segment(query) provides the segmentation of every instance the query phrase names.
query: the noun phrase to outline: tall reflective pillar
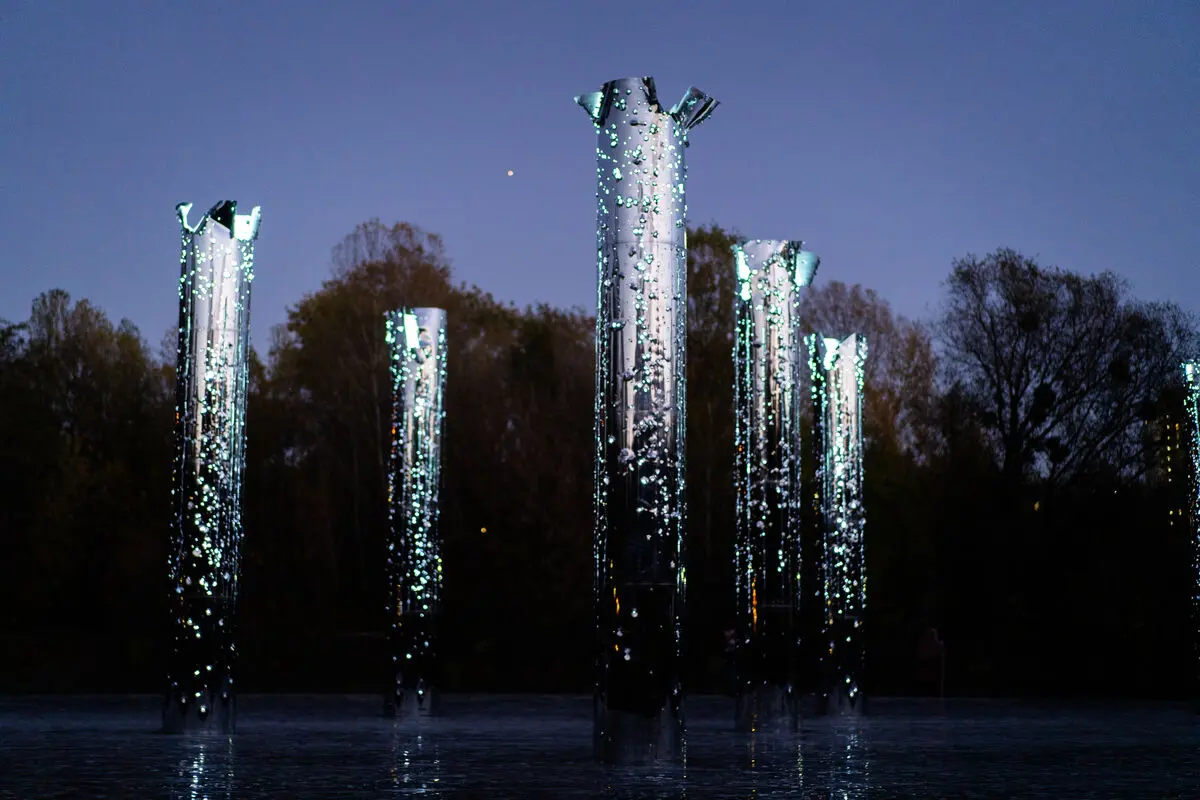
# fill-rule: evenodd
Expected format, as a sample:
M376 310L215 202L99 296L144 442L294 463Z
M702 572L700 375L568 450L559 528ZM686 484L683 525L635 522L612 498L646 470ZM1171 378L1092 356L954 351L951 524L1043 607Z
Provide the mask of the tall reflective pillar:
M743 731L782 727L794 730L798 727L800 690L797 674L800 642L801 453L802 385L808 355L799 319L801 292L814 278L820 259L795 240L747 240L734 246L738 291L735 300L734 387L736 535L735 544L736 595L735 726Z
M1200 361L1189 361L1182 365L1186 390L1186 410L1189 424L1188 437L1191 441L1189 450L1191 467L1189 499L1190 527L1192 542L1193 575L1192 604L1193 677L1193 700L1196 710L1200 713Z
M709 116L718 103L692 87L669 111L660 105L652 78L610 80L598 91L575 98L592 120L598 135L597 168L598 189L594 542L596 607L594 752L600 761L627 763L681 760L685 754L680 642L686 577L684 565L685 497L686 252L685 151L690 130Z
M841 340L813 335L808 336L815 439L818 446L815 481L820 513L820 578L822 582L824 614L820 646L820 678L817 709L819 713L852 714L863 711L862 683L864 667L863 615L866 601L866 574L864 561L863 450L862 403L867 341L857 333Z
M182 236L178 336L172 539L168 564L171 649L168 661L168 684L163 710L163 729L168 732L201 731L229 734L235 727L234 663L236 655L235 632L242 534L242 490L245 459L245 420L248 385L250 296L256 241L261 214L259 206L247 215L237 214L235 201L221 201L193 226L187 221L191 203L176 206Z
M446 371L446 313L440 308L414 308L388 312L385 316L385 336L389 349L393 400L388 492L389 537L387 543L388 606L391 686L384 704L387 715L422 718L438 711L438 621L442 568L439 528L439 496Z

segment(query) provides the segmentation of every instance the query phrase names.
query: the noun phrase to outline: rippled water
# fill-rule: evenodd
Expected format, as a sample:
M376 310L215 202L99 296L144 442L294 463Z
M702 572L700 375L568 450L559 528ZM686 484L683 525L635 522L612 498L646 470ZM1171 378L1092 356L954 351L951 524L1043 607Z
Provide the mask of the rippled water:
M1200 717L1179 706L1101 708L1027 705L1000 702L875 700L871 716L858 721L806 720L799 736L734 733L730 699L697 697L689 700L687 766L683 769L607 769L591 763L591 698L534 696L446 696L443 717L405 727L379 717L380 701L370 696L245 696L239 703L239 732L232 738L173 737L157 733L158 700L151 697L0 698L0 798L330 798L334 797L661 798L938 798L1044 797L1049 798L1200 798Z

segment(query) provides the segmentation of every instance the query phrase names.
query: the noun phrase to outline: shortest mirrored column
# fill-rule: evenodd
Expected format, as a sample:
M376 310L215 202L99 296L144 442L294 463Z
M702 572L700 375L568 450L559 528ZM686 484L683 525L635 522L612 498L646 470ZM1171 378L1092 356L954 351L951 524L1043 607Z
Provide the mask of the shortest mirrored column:
M824 615L820 645L820 676L817 713L852 714L863 711L862 685L864 665L863 614L866 602L864 553L863 456L862 403L867 342L861 335L853 335L841 340L813 335L808 336L814 419L814 439L817 446L815 481L819 509L820 531L819 553Z
M231 733L235 724L233 673L236 653L235 634L242 533L242 490L245 459L245 418L248 386L250 293L260 208L247 215L237 215L235 201L222 201L206 213L194 227L187 222L191 203L176 207L182 231L179 303L172 535L168 566L171 648L168 659L168 683L163 710L163 727L166 732L204 731Z
M389 347L393 400L388 492L389 533L387 542L388 610L389 619L388 646L391 663L391 686L385 701L385 714L403 717L422 717L437 713L439 663L437 631L442 568L439 529L439 495L446 370L446 313L438 308L413 308L388 312L385 316L386 341Z

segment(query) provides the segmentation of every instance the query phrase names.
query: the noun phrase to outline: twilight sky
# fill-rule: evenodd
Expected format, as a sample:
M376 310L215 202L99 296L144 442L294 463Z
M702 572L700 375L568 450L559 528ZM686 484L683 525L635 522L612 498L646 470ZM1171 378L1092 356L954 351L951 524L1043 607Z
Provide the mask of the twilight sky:
M1146 299L1173 299L1200 313L1200 5L1193 0L1014 0L1008 3L920 0L641 3L250 0L242 3L0 0L0 319L23 320L36 293L59 286L137 324L153 347L175 322L179 240L173 205L187 199L201 211L224 197L264 206L253 300L253 340L262 349L289 306L327 277L332 248L362 220L408 221L444 237L455 275L519 305L539 301L591 310L594 299L594 131L571 97L618 77L653 74L664 103L673 104L691 83L722 101L712 118L693 132L689 157L689 222L721 224L759 238L801 238L823 257L817 281L840 280L872 287L909 317L933 314L952 258L1004 246L1081 273L1116 270Z

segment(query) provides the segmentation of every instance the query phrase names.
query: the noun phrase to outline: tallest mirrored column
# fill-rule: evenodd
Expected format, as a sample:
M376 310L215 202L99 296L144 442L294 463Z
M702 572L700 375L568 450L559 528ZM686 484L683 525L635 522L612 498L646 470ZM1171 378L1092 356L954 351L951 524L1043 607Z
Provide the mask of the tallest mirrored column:
M684 568L685 492L686 252L685 151L690 130L709 116L717 103L693 87L669 111L660 105L653 79L637 77L609 81L598 91L575 98L596 125L598 186L594 540L596 609L594 746L597 759L608 762L674 761L683 757L684 725L680 676L680 642L686 573Z

